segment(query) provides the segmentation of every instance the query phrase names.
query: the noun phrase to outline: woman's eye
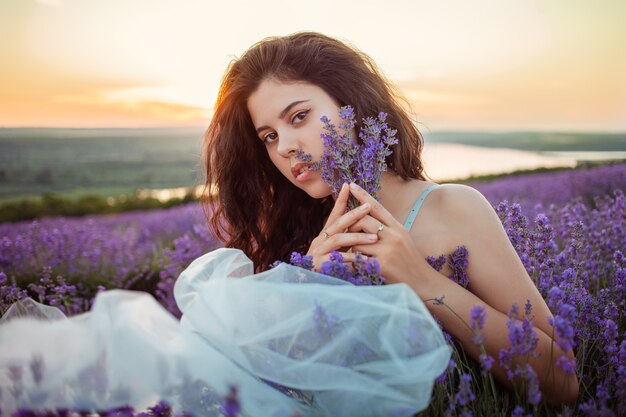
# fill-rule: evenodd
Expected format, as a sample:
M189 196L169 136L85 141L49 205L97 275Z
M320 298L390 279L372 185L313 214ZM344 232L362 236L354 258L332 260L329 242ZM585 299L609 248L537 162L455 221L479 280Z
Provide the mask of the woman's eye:
M271 133L265 136L264 137L262 141L266 144L268 144L273 142L278 139L276 133Z
M268 134L262 138L262 142L266 144L268 144L272 143L278 139L276 133L270 133ZM308 109L307 111L303 111L298 113L293 117L292 122L292 123L296 123L298 124L303 121L306 116L308 112Z
M305 118L308 112L309 111L304 111L297 113L294 117L292 121L292 122L301 121Z

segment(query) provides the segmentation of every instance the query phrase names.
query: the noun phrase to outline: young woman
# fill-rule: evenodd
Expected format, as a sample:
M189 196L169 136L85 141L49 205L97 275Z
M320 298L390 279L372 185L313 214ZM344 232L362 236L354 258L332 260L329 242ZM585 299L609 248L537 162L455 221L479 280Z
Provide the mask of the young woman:
M473 305L484 305L488 317L483 330L485 351L496 359L491 372L507 387L513 384L497 361L499 350L509 346L506 327L509 311L514 303L522 308L529 300L532 306L539 355L529 360L538 377L544 400L553 405L572 404L578 395L577 376L563 372L555 363L560 356L573 357L573 351L562 351L551 337L553 331L547 320L551 313L523 266L494 210L482 194L470 187L456 184L439 185L427 179L420 157L423 141L398 94L367 55L339 41L317 33L305 32L282 37L268 38L254 45L239 59L231 63L223 79L213 118L205 136L205 154L210 222L215 232L231 247L242 249L253 261L257 271L264 271L274 260L287 260L292 250L311 255L316 271L333 250L340 251L346 262L352 262L357 251L377 259L388 284L405 283L424 301L444 298L445 306L431 301L426 303L430 312L476 361L481 353L472 340L473 334L457 317L469 318ZM350 105L354 108L358 129L362 118L386 111L388 125L397 131L398 142L387 162L389 170L383 174L378 201L354 183L344 187L335 200L318 172L311 169L295 156L300 151L310 154L316 162L323 153L321 116L327 116L337 126L339 106ZM450 253L462 244L468 250L467 289L448 279L452 271L445 265L441 271L434 270L425 258ZM349 193L363 205L345 213Z

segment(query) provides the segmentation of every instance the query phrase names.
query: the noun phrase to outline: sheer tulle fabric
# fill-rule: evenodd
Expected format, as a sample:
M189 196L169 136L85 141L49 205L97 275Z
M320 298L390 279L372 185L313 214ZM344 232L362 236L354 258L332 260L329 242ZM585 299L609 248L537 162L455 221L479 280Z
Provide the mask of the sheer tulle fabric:
M171 316L150 294L124 290L111 290L99 293L91 311L66 319L57 308L47 307L28 299L14 304L0 322L0 403L7 414L17 408L65 408L95 410L130 405L139 411L164 399L175 408L206 416L221 415L220 406L231 385L237 385L243 416L409 416L427 406L435 379L447 366L451 352L434 320L416 294L405 284L370 287L353 285L344 281L285 264L260 274L254 274L252 262L239 250L221 248L197 259L179 276L173 293L183 315L180 321Z

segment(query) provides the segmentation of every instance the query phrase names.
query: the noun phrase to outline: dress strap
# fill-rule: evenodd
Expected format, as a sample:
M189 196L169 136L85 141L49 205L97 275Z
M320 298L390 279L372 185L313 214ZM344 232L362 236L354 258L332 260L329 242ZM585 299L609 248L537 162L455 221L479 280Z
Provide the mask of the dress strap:
M415 219L421 207L423 202L428 194L435 188L439 187L439 184L432 184L426 188L420 195L415 202L404 223L405 229L410 230Z

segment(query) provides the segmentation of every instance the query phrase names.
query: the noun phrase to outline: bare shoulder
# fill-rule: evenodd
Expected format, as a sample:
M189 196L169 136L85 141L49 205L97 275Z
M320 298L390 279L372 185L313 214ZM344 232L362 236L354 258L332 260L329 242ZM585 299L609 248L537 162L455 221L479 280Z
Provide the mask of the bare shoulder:
M485 226L499 220L495 211L484 195L474 188L463 184L452 184L443 184L433 193L433 204L438 214L445 223L454 228L457 232L467 228L474 229Z

